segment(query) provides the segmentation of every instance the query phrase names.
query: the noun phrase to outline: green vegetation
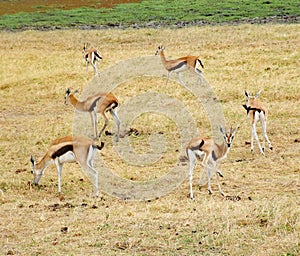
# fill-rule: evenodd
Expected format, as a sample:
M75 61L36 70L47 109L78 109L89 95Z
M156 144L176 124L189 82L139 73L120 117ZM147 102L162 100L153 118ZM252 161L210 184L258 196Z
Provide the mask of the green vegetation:
M279 0L258 0L260 1L246 0L241 1L233 0L224 0L220 1L204 0L200 1L186 0L178 0L174 1L166 0L158 0L154 1L146 0L139 3L122 4L110 9L103 8L99 9L85 7L69 10L56 10L50 9L47 11L36 8L36 12L26 13L22 12L11 15L4 15L0 17L0 29L18 29L31 28L38 29L42 28L63 27L94 26L130 26L134 24L141 26L148 24L148 26L158 24L166 26L182 23L195 23L199 22L210 23L237 22L252 19L256 19L260 20L265 18L270 19L270 18L299 17L300 12L299 1L295 0L289 0L285 1Z

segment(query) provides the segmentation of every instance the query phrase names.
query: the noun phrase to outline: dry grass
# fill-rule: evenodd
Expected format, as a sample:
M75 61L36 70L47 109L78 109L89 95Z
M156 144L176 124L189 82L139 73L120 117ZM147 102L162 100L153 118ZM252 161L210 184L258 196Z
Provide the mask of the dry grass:
M178 30L132 30L24 32L12 33L1 32L0 131L1 144L0 215L1 222L0 239L1 255L216 255L300 255L300 209L300 187L299 176L300 136L299 67L300 25L267 25L263 26L241 25L237 26L211 26ZM227 120L235 124L240 122L241 126L231 151L221 168L224 174L223 189L227 194L242 200L236 201L223 199L216 191L211 197L204 188L198 191L196 183L202 171L198 164L195 175L195 201L188 199L188 180L171 193L159 199L145 202L124 201L105 195L97 200L91 197L93 188L77 165L66 165L63 173L62 195L57 194L57 178L54 166L48 168L39 187L32 187L28 182L31 178L29 158L31 153L40 158L44 153L52 139L72 133L73 108L62 103L66 87L82 90L92 77L92 71L86 75L81 53L81 44L87 40L99 48L104 58L101 70L131 57L153 55L159 43L167 46L166 56L175 57L188 54L200 54L205 66L205 75L222 103ZM260 155L256 146L254 155L244 141L250 141L250 129L241 105L244 101L243 89L253 92L263 89L261 98L270 109L268 128L269 137L274 147L274 152L266 151L266 157ZM200 134L209 135L208 122L200 105L195 103L195 99L181 87L173 83L167 88L155 87L155 83L146 83L138 78L133 83L120 86L115 91L121 104L137 93L149 90L163 92L178 99L186 105L196 120ZM165 158L161 165L144 169L126 165L115 155L108 136L103 136L106 143L101 155L119 175L135 180L158 177L150 171L162 174L176 159L172 156L179 144L169 145ZM131 140L136 151L149 150L147 135L160 130L167 136L179 137L171 121L165 126L157 115L141 117L134 125L142 134ZM169 136L167 130L174 131ZM217 191L214 183L213 190Z

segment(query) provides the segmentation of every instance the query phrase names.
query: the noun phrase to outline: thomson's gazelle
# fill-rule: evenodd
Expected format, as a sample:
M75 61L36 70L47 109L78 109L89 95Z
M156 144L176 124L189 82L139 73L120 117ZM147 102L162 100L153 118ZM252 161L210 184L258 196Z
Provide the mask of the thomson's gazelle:
M213 139L205 138L198 137L191 140L186 149L187 155L189 159L189 169L190 191L190 198L193 199L194 197L192 188L193 172L196 162L197 157L203 157L202 165L205 167L207 173L208 179L208 190L210 194L212 193L210 181L212 174L216 171L216 177L220 193L224 196L224 192L222 191L220 183L218 179L218 175L223 176L221 172L217 168L217 163L226 158L228 152L230 148L235 134L237 129L231 129L227 132L220 126L219 128L224 140L222 144L217 144Z
M109 111L113 117L116 123L117 127L117 135L116 140L119 141L120 125L120 120L115 110L118 105L118 101L116 97L111 93L102 93L100 92L95 94L88 97L83 101L79 101L74 95L68 88L65 95L65 102L66 104L68 99L74 107L79 111L84 112L89 112L91 116L92 124L94 131L94 138L96 139L98 138L97 125L98 121L97 120L97 113L100 113L103 117L105 121L103 126L98 136L101 137L102 133L105 129L109 121L105 113Z
M185 83L182 80L180 73L189 69L194 70L194 72L199 76L199 80L201 78L202 72L200 69L200 65L203 69L204 67L201 61L198 56L187 56L172 60L167 60L164 54L165 47L159 45L155 54L156 55L160 54L161 59L163 64L165 68L168 72L168 76L167 78L166 85L167 85L169 78L170 74L173 72L177 73L180 83L185 87L186 87Z
M266 129L267 119L268 112L264 105L257 99L260 94L260 90L255 96L251 96L246 90L245 92L246 98L246 104L242 106L245 108L250 119L251 129L251 150L253 153L254 145L254 136L256 140L259 148L259 149L262 154L264 154L265 142L264 140L266 140L270 149L272 150L273 148L270 141L269 140ZM256 124L258 120L260 120L262 127L262 132L264 139L261 147L257 133L256 128Z
M93 66L94 72L95 77L98 74L96 64L96 62L100 62L102 59L101 55L100 54L96 48L92 47L88 49L87 48L87 43L85 43L83 47L83 57L85 58L86 64L86 72L88 72L88 67L89 63Z
M95 144L94 141L88 138L79 136L69 136L54 140L51 144L48 150L42 159L37 163L31 155L31 161L33 169L32 172L34 176L34 182L37 186L43 174L46 167L52 164L55 164L58 172L58 192L61 193L61 179L63 164L66 163L78 162L82 168L91 172L94 177L94 196L98 196L98 174L97 170L93 166L93 161L97 151L102 149L104 145L103 141L100 146Z

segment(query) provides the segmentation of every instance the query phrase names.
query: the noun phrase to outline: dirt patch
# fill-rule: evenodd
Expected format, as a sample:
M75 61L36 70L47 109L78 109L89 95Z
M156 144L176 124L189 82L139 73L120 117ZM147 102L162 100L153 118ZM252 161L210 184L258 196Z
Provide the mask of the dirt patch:
M127 3L134 3L141 2L138 0L104 0L100 1L96 0L80 0L66 1L50 0L46 1L40 0L27 1L21 0L15 1L0 1L0 16L6 14L13 14L21 12L44 12L55 9L68 10L76 8L84 7L99 8L111 8L118 4Z

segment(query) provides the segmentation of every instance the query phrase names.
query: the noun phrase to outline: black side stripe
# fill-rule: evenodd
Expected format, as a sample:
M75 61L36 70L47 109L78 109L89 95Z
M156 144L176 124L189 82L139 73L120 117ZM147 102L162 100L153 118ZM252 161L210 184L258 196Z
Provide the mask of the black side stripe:
M89 111L93 111L96 106L96 105L98 101L101 97L100 95L99 97L95 99L91 106L90 105Z
M184 62L181 62L177 65L176 66L169 69L169 71L172 71L180 68L185 65L186 65L186 61L182 61Z
M199 146L199 150L204 144L204 140L202 140Z
M64 146L60 148L51 155L51 158L54 159L61 156L70 151L73 151L73 145L68 145Z
M204 140L201 140L200 144L196 146L192 147L191 146L191 150L201 150L201 148L204 144Z
M102 57L97 53L99 52L94 52L95 56L100 59L102 59Z
M217 157L214 150L212 152L212 157L215 162L217 159Z
M248 114L251 110L256 111L259 113L263 110L257 108L253 108L249 106L244 105L242 106L246 109L247 113Z

